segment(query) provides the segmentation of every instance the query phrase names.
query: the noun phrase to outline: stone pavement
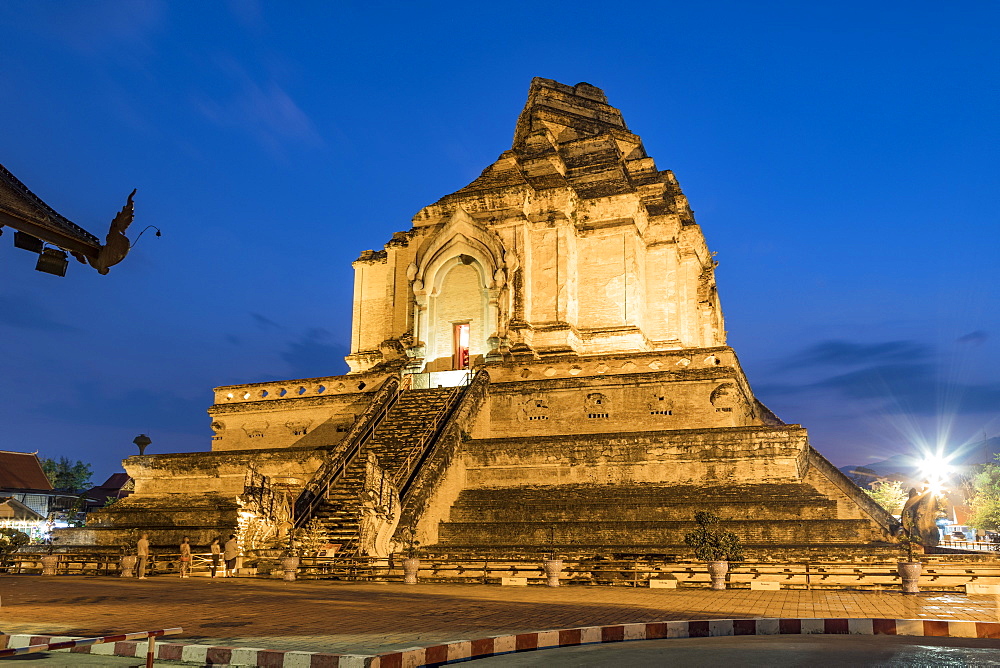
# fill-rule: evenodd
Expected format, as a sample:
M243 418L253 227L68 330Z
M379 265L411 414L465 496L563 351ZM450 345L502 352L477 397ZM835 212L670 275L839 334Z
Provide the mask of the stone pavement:
M156 577L143 581L110 577L12 575L0 577L0 628L1 632L90 636L179 626L184 627L183 641L205 644L353 654L363 654L503 634L586 626L659 621L774 617L789 618L840 617L1000 621L1000 597L934 593L906 596L896 593L786 590L774 591L683 589L678 590L591 586L551 588L448 584L384 584L326 581L286 583L272 580Z

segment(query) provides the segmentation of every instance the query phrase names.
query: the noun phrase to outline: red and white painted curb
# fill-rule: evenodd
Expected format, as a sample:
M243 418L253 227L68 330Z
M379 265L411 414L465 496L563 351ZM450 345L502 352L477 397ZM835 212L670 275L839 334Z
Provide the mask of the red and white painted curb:
M180 661L203 666L258 666L268 668L322 668L363 667L371 665L372 656L359 656L297 651L286 651L255 648L214 646L182 643L158 642L155 647L155 659ZM147 641L120 641L112 643L74 647L69 652L97 655L146 658ZM0 636L0 649L75 640L77 637L39 636L13 634Z
M168 643L157 643L156 659L177 660L207 666L257 666L263 668L415 668L434 666L505 654L579 645L655 639L755 635L841 634L846 635L885 635L997 639L1000 649L1000 622L864 618L768 618L762 619L673 621L586 627L495 636L474 640L461 640L425 647L417 647L371 655L351 655ZM145 641L75 647L72 652L133 657L145 657ZM74 640L68 637L12 635L0 637L0 648Z

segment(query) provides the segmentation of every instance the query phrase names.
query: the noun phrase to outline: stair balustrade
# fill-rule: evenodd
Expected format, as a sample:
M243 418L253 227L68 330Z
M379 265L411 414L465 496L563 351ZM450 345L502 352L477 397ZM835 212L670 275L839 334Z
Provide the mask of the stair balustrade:
M383 383L364 412L357 419L343 440L343 446L316 473L296 499L294 506L294 528L302 528L314 514L317 508L326 498L330 489L343 474L348 466L364 445L371 437L377 427L396 403L402 392L400 379L390 376Z
M255 506L258 513L270 522L275 523L281 519L288 519L280 517L285 497L274 491L270 478L258 472L255 466L251 465L248 469L245 479L243 495L244 500ZM284 510L287 512L287 505Z

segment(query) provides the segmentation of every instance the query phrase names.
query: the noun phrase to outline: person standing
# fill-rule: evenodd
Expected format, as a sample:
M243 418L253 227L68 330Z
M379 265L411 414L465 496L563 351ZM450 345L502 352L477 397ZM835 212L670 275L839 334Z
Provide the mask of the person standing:
M188 537L184 535L180 548L180 578L189 578L191 559L191 548Z
M215 579L221 560L221 547L219 543L220 539L218 538L214 538L210 546L211 554L211 577Z
M224 551L223 556L225 560L225 573L224 577L231 577L235 576L236 562L239 552L238 545L235 534L231 534L224 547Z
M143 533L137 543L137 573L138 579L146 579L145 575L149 554L149 547L148 534Z

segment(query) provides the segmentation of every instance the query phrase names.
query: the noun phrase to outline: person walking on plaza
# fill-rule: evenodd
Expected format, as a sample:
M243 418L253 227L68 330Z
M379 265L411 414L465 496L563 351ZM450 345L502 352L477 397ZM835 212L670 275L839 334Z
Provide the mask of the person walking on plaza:
M224 546L225 572L224 577L231 577L235 576L236 562L239 550L235 534L231 534L229 539Z
M180 578L189 578L191 560L191 548L188 537L184 535L180 548Z
M137 543L137 573L138 579L146 579L145 575L149 554L149 547L148 534L143 533Z
M211 554L211 577L215 579L221 560L221 548L219 544L220 538L214 538L210 546Z

